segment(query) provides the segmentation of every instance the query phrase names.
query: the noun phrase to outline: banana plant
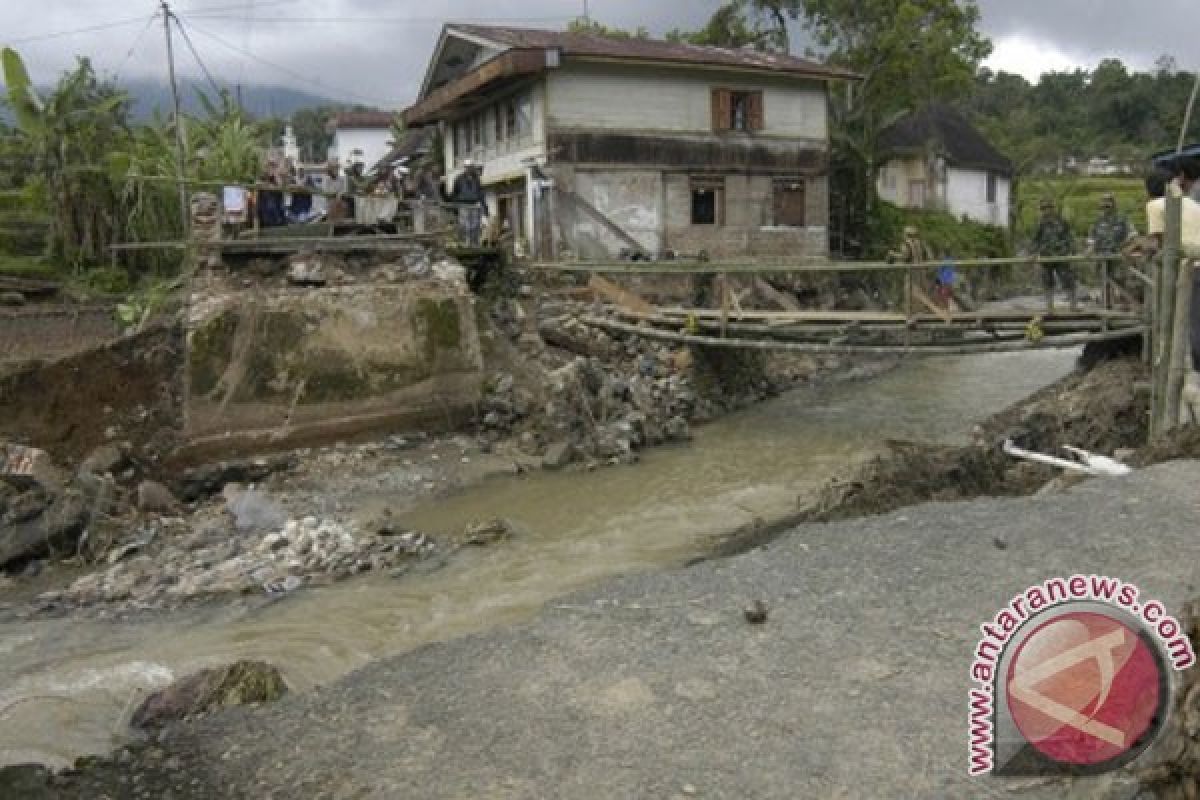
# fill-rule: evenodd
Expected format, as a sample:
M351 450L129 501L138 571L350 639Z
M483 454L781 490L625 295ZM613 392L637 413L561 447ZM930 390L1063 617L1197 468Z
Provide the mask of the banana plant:
M103 261L119 227L117 190L101 167L109 153L122 148L130 135L125 123L127 96L98 80L88 59L80 59L75 69L65 74L53 91L43 98L39 95L18 52L6 47L0 54L9 102L20 134L26 139L34 156L34 171L45 184L53 221L50 236L50 254L75 267Z

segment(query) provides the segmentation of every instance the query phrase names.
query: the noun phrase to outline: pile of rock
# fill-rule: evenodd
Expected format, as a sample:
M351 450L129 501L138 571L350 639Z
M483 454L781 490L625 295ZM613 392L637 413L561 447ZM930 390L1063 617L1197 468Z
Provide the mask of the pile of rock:
M109 512L116 500L116 485L110 473L96 473L90 460L74 475L57 467L45 451L17 444L0 443L0 568L11 569L56 553L74 553L82 536L93 519ZM117 459L125 458L119 449L113 448Z
M499 373L487 383L481 409L481 425L490 446L511 438L525 456L542 458L542 466L557 470L577 460L629 463L637 460L637 452L644 447L691 438L689 424L699 401L688 373L690 365L687 350L658 346L637 337L615 337L584 324L575 313L556 313L541 320L535 333L520 334L521 352L538 354L528 362L536 376L518 381L513 374ZM525 347L530 336L539 339L539 348Z
M437 549L432 539L414 531L390 537L364 533L336 521L308 517L301 520L288 520L279 531L238 535L219 523L192 531L180 520L165 523L166 537L147 536L143 541L146 550L157 537L168 541L151 555L134 542L111 552L109 569L81 577L63 592L44 594L41 601L74 606L124 603L133 608L169 606L200 596L245 593L287 593L305 585L326 583L368 571L387 569L412 559L426 557Z

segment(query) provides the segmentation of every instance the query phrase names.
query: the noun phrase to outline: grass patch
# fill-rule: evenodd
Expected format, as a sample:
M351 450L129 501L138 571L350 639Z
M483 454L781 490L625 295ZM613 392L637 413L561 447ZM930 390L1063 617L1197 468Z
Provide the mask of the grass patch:
M48 262L42 256L18 255L0 253L0 275L28 278L47 279L61 279L65 274L56 266Z
M899 247L903 239L903 228L909 225L917 227L925 244L939 257L968 258L1000 258L1012 255L1010 238L1004 229L957 217L946 212L904 209L880 200L871 223L870 247L869 258L883 259L889 250Z
M1019 181L1017 201L1018 221L1017 236L1026 241L1036 229L1039 213L1039 203L1042 197L1050 197L1055 200L1079 241L1081 247L1099 213L1100 197L1110 191L1115 197L1118 209L1140 233L1146 230L1145 204L1147 199L1142 179L1138 177L1123 177L1055 176L1046 178L1024 178Z

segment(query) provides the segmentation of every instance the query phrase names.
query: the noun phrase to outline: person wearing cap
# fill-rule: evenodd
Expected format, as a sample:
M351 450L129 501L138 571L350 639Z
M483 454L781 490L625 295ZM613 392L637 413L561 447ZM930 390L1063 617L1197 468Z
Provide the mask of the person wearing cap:
M889 263L921 263L930 260L930 253L921 239L919 231L915 226L909 225L903 229L903 240L897 249L888 252L888 259Z
M1130 237L1131 229L1127 219L1117 211L1115 196L1109 191L1101 196L1099 207L1100 213L1090 229L1090 251L1101 256L1111 256L1120 254L1125 243ZM1120 261L1107 261L1108 273L1112 280L1120 286L1125 287ZM1105 296L1108 297L1108 287L1104 287Z
M1044 197L1039 204L1041 216L1032 241L1032 246L1036 262L1042 266L1042 278L1047 311L1054 311L1054 293L1056 277L1067 294L1070 308L1073 312L1078 309L1076 282L1073 270L1068 262L1058 261L1054 257L1071 256L1075 248L1069 225L1057 209L1053 200Z

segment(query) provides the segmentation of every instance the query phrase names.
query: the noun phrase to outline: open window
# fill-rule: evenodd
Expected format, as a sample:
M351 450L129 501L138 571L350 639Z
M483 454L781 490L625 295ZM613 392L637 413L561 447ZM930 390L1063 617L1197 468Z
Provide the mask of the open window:
M759 91L746 91L726 89L713 89L712 94L712 106L713 130L719 132L752 132L762 130L764 126L763 92Z
M691 225L716 226L724 223L724 180L720 178L693 178L690 183L691 195Z
M775 226L802 227L806 226L806 187L803 180L794 179L775 180L773 195L774 222Z

